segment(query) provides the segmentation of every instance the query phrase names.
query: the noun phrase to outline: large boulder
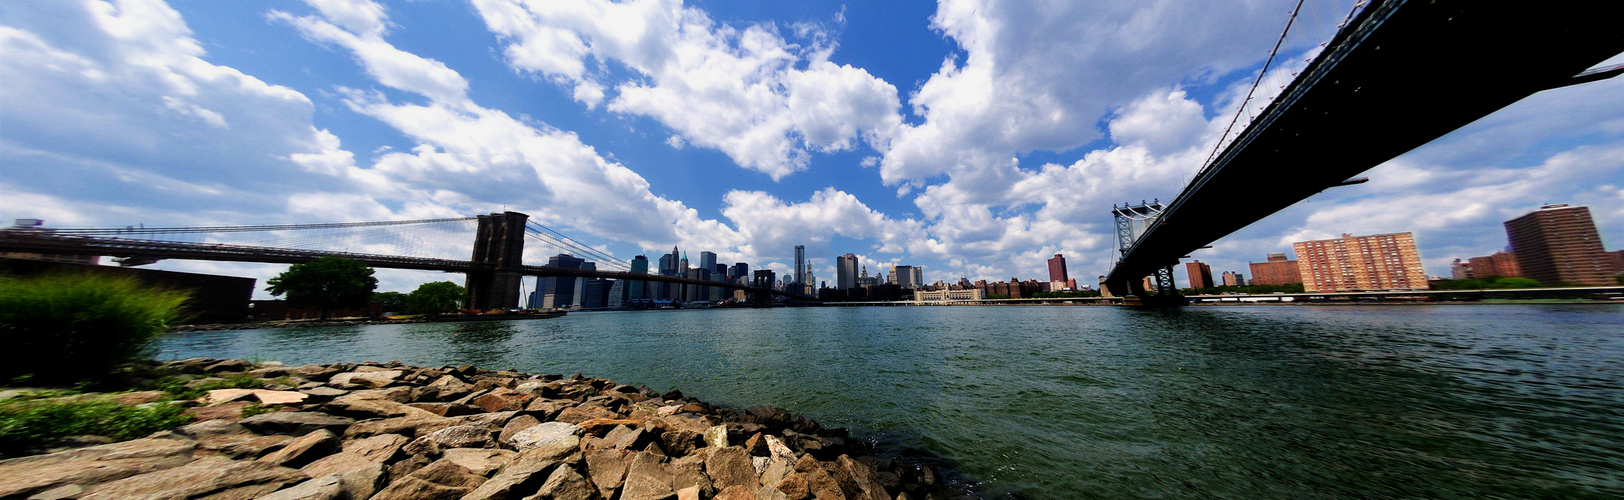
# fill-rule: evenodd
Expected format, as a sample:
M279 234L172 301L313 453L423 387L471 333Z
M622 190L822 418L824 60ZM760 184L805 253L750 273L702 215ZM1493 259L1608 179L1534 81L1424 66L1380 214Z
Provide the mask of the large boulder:
M71 485L90 485L181 466L194 460L193 454L198 444L190 440L168 439L139 439L130 441L82 448L47 454L0 460L0 498L24 498L32 494L55 488Z
M630 464L627 471L624 485L621 490L620 500L666 500L674 497L673 476L661 463L661 456L646 452L632 453Z
M362 439L344 442L341 452L324 457L304 466L300 470L311 477L318 477L336 473L341 474L354 470L386 463L397 454L401 447L408 442L408 438L395 434L385 434Z
M371 498L375 500L434 500L450 498L460 498L473 491L487 480L483 476L479 476L448 460L442 459L414 472L403 478L393 480L390 485Z
M293 440L279 450L262 457L258 461L293 468L299 468L335 452L340 449L340 441L337 435L327 429L319 429Z
M405 373L400 370L379 370L375 371L340 373L332 376L328 381L328 385L342 389L367 388L382 388L394 383Z
M542 447L572 439L578 444L581 430L577 425L561 422L546 422L529 427L513 434L509 440L509 444L516 450L521 451Z
M315 412L276 412L257 415L242 419L239 424L255 432L263 434L283 434L297 436L305 435L320 429L325 429L336 433L342 433L355 422L354 419Z
M218 492L256 485L256 492L268 489L267 493L283 486L305 480L306 476L296 470L265 463L232 460L221 457L206 457L179 467L138 475L91 487L90 493L81 499L87 500L144 498L196 498Z

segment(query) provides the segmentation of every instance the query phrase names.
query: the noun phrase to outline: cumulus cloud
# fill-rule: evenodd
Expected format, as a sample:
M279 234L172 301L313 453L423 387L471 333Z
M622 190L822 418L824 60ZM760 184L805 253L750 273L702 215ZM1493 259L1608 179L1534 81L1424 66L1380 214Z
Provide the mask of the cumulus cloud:
M800 23L794 31L811 42L805 46L789 42L771 25L731 26L714 22L706 13L673 0L639 0L619 2L604 0L475 0L488 28L507 44L504 51L511 67L573 87L572 95L591 109L607 98L609 111L655 118L681 135L687 143L724 152L738 165L765 173L775 180L808 167L812 152L848 151L863 143L882 144L901 122L896 88L860 68L831 62L832 47L818 27Z

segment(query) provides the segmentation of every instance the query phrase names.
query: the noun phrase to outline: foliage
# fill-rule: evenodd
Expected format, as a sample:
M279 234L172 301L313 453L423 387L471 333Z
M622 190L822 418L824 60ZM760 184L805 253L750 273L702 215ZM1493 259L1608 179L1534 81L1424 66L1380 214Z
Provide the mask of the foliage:
M373 294L372 299L374 302L379 303L383 311L396 312L405 311L407 308L408 295L404 293L391 291L377 292Z
M222 389L257 389L264 388L265 384L261 379L247 375L240 375L217 380L204 382L193 387L186 387L186 381L179 379L166 379L159 384L158 389L163 391L180 400L193 400L203 397L208 391Z
M408 296L406 312L410 314L424 314L433 315L445 312L458 310L466 295L466 289L449 281L423 283Z
M1532 279L1519 277L1510 277L1488 276L1489 277L1460 280L1444 280L1432 283L1431 289L1438 290L1467 290L1490 289L1534 288L1543 286L1537 281Z
M65 402L42 400L19 400L0 401L0 455L16 455L66 437L77 435L97 435L119 440L133 439L184 424L189 420L182 406L161 403L136 407L130 407L106 400L90 400Z
M275 407L266 406L255 403L249 403L240 410L240 418L246 418L275 411Z
M280 296L286 293L289 304L319 307L321 319L326 321L330 309L337 308L366 306L378 284L372 269L359 261L342 257L325 257L311 261L291 265L288 270L268 280L268 291L274 296Z
M108 373L118 365L151 355L151 343L172 324L183 319L183 307L190 295L186 292L143 285L133 278L95 274L58 274L23 280L0 278L0 341L5 347L0 357L0 380L16 380L25 376L30 383L58 384L96 378Z

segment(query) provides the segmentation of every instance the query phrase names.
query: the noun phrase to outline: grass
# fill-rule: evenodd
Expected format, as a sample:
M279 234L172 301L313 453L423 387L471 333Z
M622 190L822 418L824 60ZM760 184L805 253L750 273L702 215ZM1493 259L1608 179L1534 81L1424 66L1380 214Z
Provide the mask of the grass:
M157 385L157 389L166 392L176 399L185 400L193 400L203 397L208 391L220 389L257 389L264 388L265 384L263 380L247 375L240 375L224 378L220 380L206 382L193 387L186 387L187 381L173 378L160 381Z
M61 385L102 377L121 364L151 356L151 343L171 325L183 319L182 308L189 297L189 293L143 285L133 278L91 274L58 274L26 279L0 278L0 338L6 339L5 349L0 351L0 380L25 380L29 383Z
M48 445L65 437L79 435L95 435L108 437L118 441L133 439L181 425L190 421L182 406L161 403L132 407L101 399L66 402L18 398L0 401L0 456L20 455Z

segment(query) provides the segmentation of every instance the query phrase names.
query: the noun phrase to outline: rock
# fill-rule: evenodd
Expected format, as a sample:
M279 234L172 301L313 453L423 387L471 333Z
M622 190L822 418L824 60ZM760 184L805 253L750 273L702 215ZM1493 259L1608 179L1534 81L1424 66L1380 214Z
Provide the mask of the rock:
M632 450L641 450L653 441L653 436L649 433L641 429L635 429L622 425L614 427L615 428L603 437L610 447Z
M601 449L588 452L585 456L589 476L603 498L614 498L614 492L623 486L630 462L627 451L619 449Z
M686 456L701 445L701 433L685 429L678 429L662 433L659 437L663 449L671 456Z
M324 429L337 433L342 433L355 422L353 419L316 412L277 412L258 415L240 420L239 424L255 432L266 434L304 435L319 429Z
M568 469L568 467L557 467L559 462L532 455L521 454L499 470L496 475L465 496L464 500L488 500L508 498L517 498L526 493L535 491L548 476L548 471L555 468Z
M265 463L237 461L219 457L206 457L180 467L138 475L91 487L90 493L82 498L86 500L141 498L194 498L225 490L248 486L268 485L271 492L283 485L303 481L307 477L295 470Z
M421 469L434 462L435 460L424 455L418 454L412 454L406 458L398 460L387 466L387 477L392 478L403 478Z
M196 421L223 420L234 421L241 418L242 410L250 404L245 401L234 401L213 406L188 408L184 411Z
M800 500L811 498L813 494L810 483L806 474L799 473L795 473L787 476L773 486L778 490L784 494L789 500Z
M521 431L540 424L542 420L530 415L518 415L507 422L498 436L498 442L505 444L510 442L513 436Z
M405 373L400 370L379 370L375 371L340 373L332 376L328 381L328 385L343 389L348 389L360 387L375 388L383 388L393 383Z
M737 485L723 489L711 500L756 500L756 490Z
M66 500L77 499L85 493L85 487L75 484L70 484L55 488L29 496L27 500Z
M424 436L435 431L451 426L457 423L454 419L431 416L406 416L388 419L363 421L350 426L344 433L345 439L354 439L387 434L399 434L411 437Z
M312 364L288 368L288 374L313 381L325 381L329 380L331 376L340 372L340 369L321 365Z
M637 452L630 456L631 462L626 474L625 483L621 490L620 500L663 500L672 498L676 495L672 487L673 477L660 463L661 456L645 452Z
M598 493L590 481L571 468L567 467L557 467L543 484L537 493L537 497L558 500L588 500L597 498Z
M836 459L833 467L834 471L833 475L848 498L855 500L890 500L884 486L871 468L845 455L841 455Z
M770 485L764 485L755 495L756 500L790 500L788 496L774 486ZM820 500L824 499L816 499Z
M722 425L717 425L706 429L702 435L704 445L708 447L719 448L730 446L727 427Z
M422 438L434 443L441 449L458 448L486 448L493 444L491 433L486 426L474 425L460 425L443 428L430 433Z
M476 475L448 460L441 459L403 478L393 480L391 484L373 496L373 500L434 500L448 498L459 498L471 492L485 481L484 477Z
M690 486L690 487L679 489L677 492L677 500L701 500L700 496L701 488L698 486Z
M553 420L565 409L573 406L573 402L561 400L541 399L539 398L530 402L526 407L525 412L535 415L539 419L543 421Z
M752 491L758 490L761 483L749 456L742 447L722 447L713 449L705 460L705 472L713 481L717 489L724 490L735 485L741 485Z
M763 457L770 456L770 451L767 447L764 434L760 433L756 433L746 440L744 444L745 449L753 456Z
M72 484L86 485L105 482L180 466L192 461L196 443L191 441L168 439L139 439L135 440L4 460L0 460L0 498L22 498L34 493Z
M307 388L300 387L299 392L306 394L316 399L325 400L339 397L348 394L350 391L330 387L323 385Z
M821 497L834 498L846 498L844 491L839 483L817 459L809 455L804 455L795 464L795 473L790 476L801 475L805 477L812 495ZM778 489L783 490L782 482Z
M557 441L573 438L578 442L578 434L582 431L577 425L561 422L546 422L527 428L512 435L509 444L518 451L523 451L544 446Z
M407 416L437 416L430 412L404 404L392 401L380 399L350 399L346 397L326 403L320 407L322 412L356 419L393 418Z
M183 426L175 429L179 433L197 439L205 437L226 434L246 434L252 432L235 422L228 420L208 420Z
M108 397L108 400L126 406L137 406L145 404L169 400L170 396L166 393L162 391L139 391L112 395Z
M253 368L252 363L246 360L234 359L217 362L202 369L204 373L212 374L226 372L242 372Z
M746 408L746 412L750 415L754 416L758 422L767 425L781 428L788 425L791 421L790 413L785 409L761 405Z
M254 459L280 448L293 441L293 437L281 435L273 435L265 436L249 433L241 434L224 434L205 437L198 440L200 449L212 451L233 459Z
M310 396L299 392L260 389L253 391L252 395L262 404L267 405L284 405L301 404Z
M519 453L502 449L462 448L452 448L444 451L442 458L463 467L476 475L488 476L513 460Z
M484 412L482 408L471 405L439 402L439 403L432 402L430 403L409 403L406 405L415 408L443 417L453 417L476 414Z
M261 457L258 461L293 468L300 468L318 459L336 452L341 446L337 435L327 429L319 429L293 440L277 451Z
M406 403L411 401L413 387L402 386L400 387L392 387L380 389L375 389L355 390L334 400L341 401L374 400L390 401L398 403Z
M394 434L386 434L363 439L348 441L342 445L342 450L338 453L321 458L299 469L312 478L337 473L345 473L358 469L388 462L408 441L406 437Z
M278 491L260 498L260 500L342 500L346 497L342 484L342 476L338 474L332 474L308 480L289 488Z
M591 403L585 403L580 405L564 409L554 418L555 421L576 424L597 418L610 419L618 419L620 415L600 405Z
M478 413L470 415L456 417L457 425L470 425L485 426L494 433L499 432L505 423L518 413L514 411L503 411L499 412Z
M701 434L718 423L713 422L704 415L680 413L667 417L662 417L658 419L668 430L688 430Z
M704 472L704 457L693 455L672 460L665 465L665 470L672 475L671 483L672 489L680 492L688 487L696 488L696 495L701 495L708 498L716 491L712 479Z
M504 388L499 388L473 399L472 403L484 409L489 412L510 411L522 410L535 396Z

